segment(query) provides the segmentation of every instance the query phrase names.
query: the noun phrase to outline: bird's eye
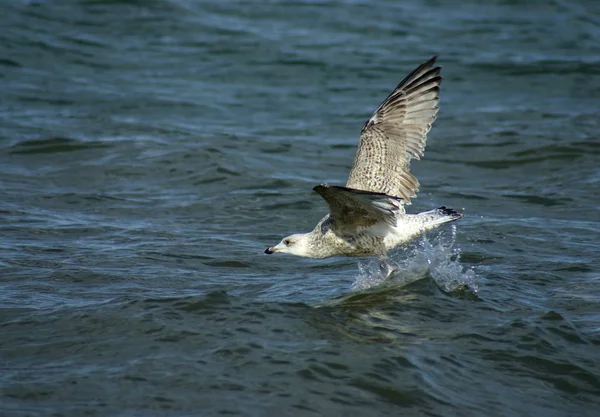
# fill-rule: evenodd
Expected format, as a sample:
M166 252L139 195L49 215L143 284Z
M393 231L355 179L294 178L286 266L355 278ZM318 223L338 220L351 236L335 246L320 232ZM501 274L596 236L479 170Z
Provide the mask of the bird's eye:
M289 239L286 239L282 242L287 246L289 246L291 242Z

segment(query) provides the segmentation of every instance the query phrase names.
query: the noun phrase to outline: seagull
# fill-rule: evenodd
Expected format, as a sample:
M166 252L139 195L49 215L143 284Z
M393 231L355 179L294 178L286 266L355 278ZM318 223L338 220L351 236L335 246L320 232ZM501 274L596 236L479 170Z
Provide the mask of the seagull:
M436 55L413 70L391 93L381 104L362 128L358 148L346 186L320 184L312 189L323 198L329 207L329 214L322 218L311 232L295 234L285 237L276 245L265 249L266 254L285 253L297 256L320 259L335 256L377 256L382 262L382 268L386 268L389 276L392 271L386 261L388 252L394 248L410 241L424 232L461 218L462 214L453 209L443 206L439 208L414 214L407 214L405 209L419 189L419 181L410 173L410 160L423 157L427 135L438 112L439 92L442 79L440 75L441 67L435 65Z

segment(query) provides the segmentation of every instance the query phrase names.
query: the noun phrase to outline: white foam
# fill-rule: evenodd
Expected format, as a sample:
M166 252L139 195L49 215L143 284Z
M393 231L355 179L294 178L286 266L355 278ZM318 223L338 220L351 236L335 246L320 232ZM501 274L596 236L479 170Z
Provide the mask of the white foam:
M455 248L456 232L456 226L451 224L451 227L432 236L423 235L409 245L405 245L390 255L388 263L396 269L388 279L386 279L386 272L381 270L379 261L375 259L358 263L359 272L352 286L352 291L362 291L382 285L404 285L426 277L430 275L440 289L448 293L460 289L465 289L476 295L478 291L475 271L471 268L466 268L460 262L460 248Z

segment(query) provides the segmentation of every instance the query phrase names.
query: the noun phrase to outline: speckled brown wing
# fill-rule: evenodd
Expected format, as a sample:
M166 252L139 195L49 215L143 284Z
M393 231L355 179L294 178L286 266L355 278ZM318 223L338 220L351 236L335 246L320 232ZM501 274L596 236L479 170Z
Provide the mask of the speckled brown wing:
M386 225L395 226L396 222L396 214L403 211L401 199L396 197L391 197L385 194L351 189L346 187L332 186L321 184L312 189L322 196L329 206L331 223L334 230L354 230L360 228L365 228L373 226L379 223Z
M363 127L357 153L346 186L350 188L401 197L404 204L410 204L410 199L415 197L419 187L419 181L410 173L410 160L422 158L426 143L426 136L430 129L438 111L439 87L442 80L439 66L434 68L436 57L434 56L410 73L383 102Z

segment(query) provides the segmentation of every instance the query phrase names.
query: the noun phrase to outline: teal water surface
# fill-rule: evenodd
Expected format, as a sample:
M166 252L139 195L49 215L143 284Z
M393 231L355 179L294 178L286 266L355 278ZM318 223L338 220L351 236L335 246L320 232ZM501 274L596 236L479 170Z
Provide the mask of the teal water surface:
M596 416L600 402L600 68L600 3L593 1L348 1L41 0L8 0L0 3L0 346L0 414L4 416L187 416L191 415L296 416ZM383 98L414 66L437 54L443 77L439 116L429 136L425 158L411 165L422 187L409 212L447 205L465 213L464 218L397 250L391 257L401 270L389 283L379 279L376 260L339 258L316 260L262 254L284 235L310 230L328 209L311 188L318 183L344 184L355 153L360 128Z

